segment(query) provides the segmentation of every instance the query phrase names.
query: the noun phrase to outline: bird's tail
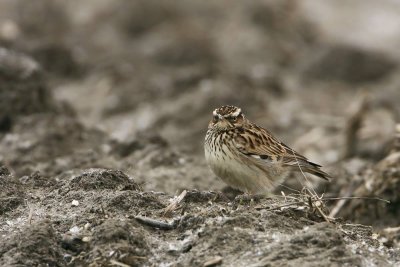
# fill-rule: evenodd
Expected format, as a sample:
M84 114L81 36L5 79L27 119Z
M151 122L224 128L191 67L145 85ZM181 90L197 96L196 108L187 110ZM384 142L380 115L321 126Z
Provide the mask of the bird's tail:
M331 176L327 173L323 171L318 167L315 167L311 169L310 168L306 168L304 171L309 173L326 180L329 181L332 179L332 176Z
M316 176L326 180L329 181L332 179L332 176L325 172L320 169L322 166L312 162L303 160L299 160L299 165L298 163L297 169L294 165L296 171L300 171L309 173Z

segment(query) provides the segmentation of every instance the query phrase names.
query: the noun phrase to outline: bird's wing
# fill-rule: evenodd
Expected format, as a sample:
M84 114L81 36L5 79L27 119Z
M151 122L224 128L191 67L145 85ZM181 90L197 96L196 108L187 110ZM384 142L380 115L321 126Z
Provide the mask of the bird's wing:
M277 139L269 132L265 129L254 125L249 129L244 130L235 136L234 143L237 150L242 154L250 158L257 159L257 165L262 159L262 161L271 163L278 162L291 169L297 171L301 170L318 176L329 181L330 176L326 173L319 169L321 166L315 163L311 162L305 157L292 149Z
M253 126L252 128L245 130L234 138L235 147L243 154L254 157L258 157L262 159L274 161L280 161L284 164L292 165L297 164L296 161L302 161L300 160L307 161L307 159L277 139L270 133L267 130L257 126Z

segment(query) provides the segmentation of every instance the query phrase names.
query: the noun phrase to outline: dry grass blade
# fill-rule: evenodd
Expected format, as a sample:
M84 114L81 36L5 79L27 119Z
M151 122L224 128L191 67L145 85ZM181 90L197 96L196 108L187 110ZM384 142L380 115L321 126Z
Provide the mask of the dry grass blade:
M299 202L294 202L281 205L267 209L266 210L266 211L270 211L280 209L286 207L288 207L296 205L304 204L304 202L302 201L297 201Z
M308 186L305 186L299 181L303 186L302 194L303 192L305 196L309 196L308 199L310 207L311 208L315 208L318 212L324 219L326 222L330 223L335 219L326 215L320 207L324 205L322 201L323 197L323 194L320 198L312 186L311 182L310 182L302 169L300 164L296 156L296 154L292 149L292 152L295 157L296 161L301 173L305 180Z
M321 208L322 202L318 201L314 202L313 201L313 205L321 216L323 217L326 222L330 223L334 221L335 219L326 215L322 210Z
M170 205L169 205L164 209L163 216L166 217L171 217L172 214L174 210L176 210L178 206L183 200L187 194L187 192L185 189L181 194L172 201Z

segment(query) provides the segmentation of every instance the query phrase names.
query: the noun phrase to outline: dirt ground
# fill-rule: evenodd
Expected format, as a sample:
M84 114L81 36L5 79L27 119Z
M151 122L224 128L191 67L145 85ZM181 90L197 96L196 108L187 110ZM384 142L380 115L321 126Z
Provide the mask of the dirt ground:
M70 1L46 0L27 1L2 0L0 8L0 266L400 266L400 52L400 4L387 0L379 2L357 0L344 7L336 1L213 1L100 0ZM227 187L208 169L203 154L203 140L212 109L227 104L240 106L250 120L269 129L284 142L324 167L334 178L330 183L309 177L321 200L310 199L303 191L304 177L294 174L270 197L250 199Z

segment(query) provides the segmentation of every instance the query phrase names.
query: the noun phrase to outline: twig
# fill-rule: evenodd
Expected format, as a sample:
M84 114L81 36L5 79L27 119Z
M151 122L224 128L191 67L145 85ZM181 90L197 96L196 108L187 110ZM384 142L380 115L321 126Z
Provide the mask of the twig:
M276 210L281 208L290 206L295 205L304 204L304 202L302 201L297 201L299 202L294 202L281 205L279 205L279 206L267 209L265 209L265 211L269 211Z
M330 223L335 219L328 216L325 215L325 214L319 206L320 205L315 204L317 203L312 203L315 205L313 205L317 210L322 217L323 217L326 222ZM321 202L317 201L320 203L323 203Z
M218 265L222 263L223 258L220 256L216 256L216 257L207 261L203 264L203 267L210 267Z
M187 191L185 189L181 194L172 201L170 205L169 205L164 209L163 216L165 217L169 217L171 216L173 211L175 210L185 197L187 195Z
M113 259L111 259L110 262L111 264L116 265L122 267L130 267L130 265L123 263Z
M135 218L138 222L151 227L158 228L164 230L171 230L176 228L177 226L178 221L176 220L172 221L174 222L169 223L157 220L146 217L140 216L135 216Z
M300 194L301 192L299 190L292 188L289 186L285 185L282 183L281 183L278 185L289 190Z
M314 206L318 212L324 219L326 222L331 223L332 221L332 219L325 215L325 214L322 210L313 200L316 200L318 204L319 203L323 205L323 202L320 200L323 198L323 194L320 198L314 189L311 183L307 178L307 177L303 171L296 155L295 151L292 149L291 149L294 156L297 164L306 182L309 186L310 187L305 187L307 193L305 194L311 196L309 199L309 204L311 207ZM302 184L301 181L300 184Z
M323 200L333 200L350 199L348 200L355 199L372 200L382 201L383 202L388 203L392 203L388 200L377 197L353 197L349 196L351 197L337 197L323 198Z
M311 183L307 178L300 165L295 152L292 148L292 152L296 160L296 162L307 184L310 185L310 189L309 187L305 187L304 186L306 192L305 195L307 195L311 196L309 199L309 204L311 209L314 206L323 218L329 223L331 222L323 212L320 208L320 207L316 205L313 201L313 200L317 200L319 203L323 203L321 201L322 197L320 198L313 188ZM299 180L300 184L303 184L300 182ZM304 190L304 189L302 190L303 192Z
M313 206L324 219L326 222L331 223L334 219L335 218L331 218L324 213L321 208L320 205L324 205L322 201L323 199L323 194L320 198L316 193L314 195L313 192L311 192L309 188L305 188L305 195L309 196L308 197L309 204L310 208L313 208Z

